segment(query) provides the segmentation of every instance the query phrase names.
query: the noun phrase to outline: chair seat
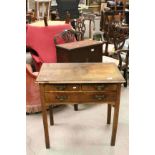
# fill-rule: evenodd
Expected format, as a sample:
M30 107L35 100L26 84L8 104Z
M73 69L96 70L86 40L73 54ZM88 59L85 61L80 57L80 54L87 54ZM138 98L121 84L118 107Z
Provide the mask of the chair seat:
M119 63L119 60L115 59L111 57L105 56L102 57L102 62L105 63L115 63L118 67ZM125 62L122 62L122 66L126 65L125 64Z
M115 53L115 49L113 44L109 44L108 47L108 53L109 55L113 55ZM106 45L104 43L103 48L103 53L105 53L105 49Z

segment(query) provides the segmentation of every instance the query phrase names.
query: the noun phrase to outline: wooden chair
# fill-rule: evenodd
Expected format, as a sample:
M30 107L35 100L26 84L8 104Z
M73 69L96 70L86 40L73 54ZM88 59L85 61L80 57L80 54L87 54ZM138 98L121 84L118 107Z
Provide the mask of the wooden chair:
M84 36L86 29L85 22L84 24L84 19L82 18L78 18L80 19L76 19L74 22L74 26L72 27L76 30L74 31L81 33L81 38L77 39L80 40L84 40Z
M32 22L36 21L36 19L35 15L34 10L31 11L26 13L26 24L30 24Z
M88 20L89 21L89 38L91 38L92 37L92 30L95 30L95 17L96 17L93 13L86 12L82 13L82 15L84 19L84 21L87 21ZM93 26L93 29L92 29L92 26ZM92 24L94 24L92 25Z
M129 49L123 49L125 42L128 37L128 28L121 28L113 23L114 22L109 22L106 28L107 30L104 34L104 42L103 46L105 53L103 51L103 58L102 62L105 63L107 63L112 62L116 64L120 70L121 71L123 72L123 75L126 81L126 83L124 83L124 86L127 87L128 74L129 58ZM112 51L109 51L109 45L113 45L113 47ZM100 35L97 36L102 40ZM95 37L94 39L96 39Z
M129 30L128 26L124 26L122 25L122 21L121 14L116 13L112 12L102 12L101 14L101 18L100 27L101 29L104 33L104 40L107 42L105 47L104 54L108 56L109 55L113 55L114 51L119 50L117 49L122 49L126 40L129 36Z
M104 55L102 58L102 62L105 63L111 63L111 62L116 64L121 72L123 72L124 79L127 81L124 83L124 87L127 87L128 82L128 78L129 62L129 52L128 48L127 50L120 49L122 50L116 50L115 53L115 58L107 56Z

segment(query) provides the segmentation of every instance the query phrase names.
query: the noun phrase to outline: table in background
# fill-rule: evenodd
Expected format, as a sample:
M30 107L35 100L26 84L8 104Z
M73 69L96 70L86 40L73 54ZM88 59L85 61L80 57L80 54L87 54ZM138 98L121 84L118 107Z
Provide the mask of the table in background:
M44 129L46 148L50 148L49 134L48 129L47 116L46 107L50 104L72 104L79 103L85 104L92 103L104 103L108 104L107 123L110 124L111 116L111 108L113 105L114 109L113 125L112 130L111 145L114 146L115 144L116 135L118 122L119 109L120 101L121 83L124 83L125 81L122 75L115 64L111 63L107 64L101 63L56 63L48 64L44 63L42 66L39 74L36 81L39 83L41 96L42 114ZM50 121L52 125L54 125L53 116L51 110L51 117L52 121Z

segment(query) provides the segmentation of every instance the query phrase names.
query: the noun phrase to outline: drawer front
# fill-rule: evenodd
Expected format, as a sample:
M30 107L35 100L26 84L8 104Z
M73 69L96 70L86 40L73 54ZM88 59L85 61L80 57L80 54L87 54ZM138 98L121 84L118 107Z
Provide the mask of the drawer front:
M76 93L69 92L65 92L67 93L64 92L60 93L62 92L46 92L45 95L45 99L47 103L76 103L95 102L93 103L98 102L114 102L116 99L116 93L94 92L74 92Z
M76 91L80 90L80 85L76 84L47 84L49 85L45 85L45 92L48 91Z
M78 93L74 92L76 93L66 92L68 93L62 92L46 92L45 95L45 99L47 103L53 103L51 102L56 103L68 103L75 102L79 102L79 97Z
M85 91L116 91L117 87L117 85L115 84L83 84L82 86L82 90Z
M116 93L106 93L92 92L87 92L89 93L84 93L80 95L81 101L84 102L115 102L116 98Z

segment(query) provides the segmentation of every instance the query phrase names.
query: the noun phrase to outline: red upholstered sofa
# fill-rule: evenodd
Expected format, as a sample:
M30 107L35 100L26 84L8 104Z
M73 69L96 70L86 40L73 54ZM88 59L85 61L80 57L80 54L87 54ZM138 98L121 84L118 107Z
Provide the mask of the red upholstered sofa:
M57 62L56 57L56 50L55 45L53 39L54 36L59 33L65 30L66 29L72 29L72 27L70 24L56 25L50 25L46 27L45 26L41 27L36 26L32 26L28 24L26 28L26 46L32 48L35 52L36 50L36 54L32 54L32 56L35 61L35 66L37 71L39 71L40 67L41 67L42 63L53 63Z

